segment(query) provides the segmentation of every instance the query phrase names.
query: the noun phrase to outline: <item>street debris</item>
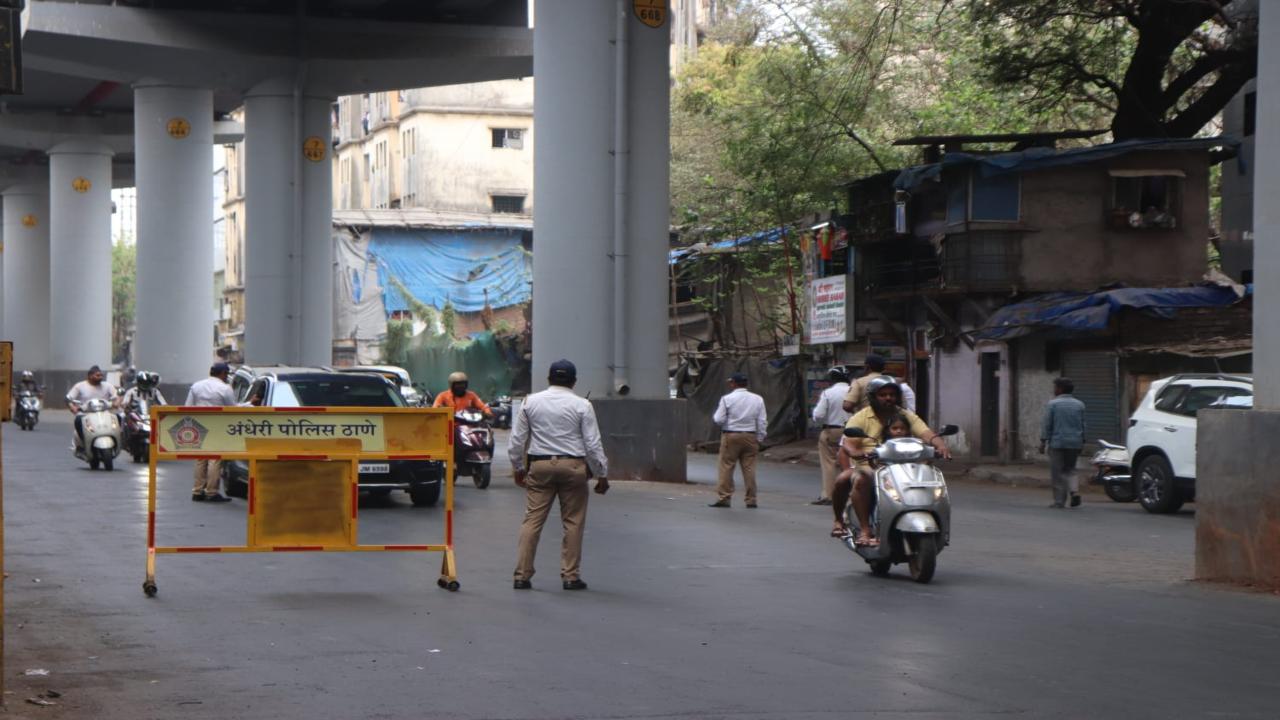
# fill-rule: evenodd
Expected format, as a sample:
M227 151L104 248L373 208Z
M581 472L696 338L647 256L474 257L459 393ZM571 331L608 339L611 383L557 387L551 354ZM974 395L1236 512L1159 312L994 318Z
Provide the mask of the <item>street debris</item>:
M50 698L60 698L62 695L62 693L57 691L51 690L47 690L44 694L45 697Z
M439 649L431 649L427 651L430 653L439 653L442 651Z
M40 696L35 697L30 697L26 699L27 703L38 706L56 706L58 703L48 700Z
M47 676L50 674L49 670L42 668L31 668L24 671L24 676Z

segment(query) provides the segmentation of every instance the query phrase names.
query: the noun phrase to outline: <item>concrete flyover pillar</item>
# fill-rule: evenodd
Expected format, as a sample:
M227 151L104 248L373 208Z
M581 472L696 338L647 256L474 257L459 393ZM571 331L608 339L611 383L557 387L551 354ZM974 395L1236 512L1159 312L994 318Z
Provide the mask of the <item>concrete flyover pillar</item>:
M332 355L332 218L329 99L296 93L291 81L267 81L248 92L245 102L246 195L245 339L246 359L249 363L330 364Z
M139 368L160 373L166 383L189 384L206 376L213 354L213 298L212 167L213 111L212 91L145 81L136 85L134 114L137 194L137 248L136 327L133 362Z
M578 393L589 394L596 408L613 476L684 482L686 477L684 401L669 400L667 386L669 104L668 29L664 19L656 28L641 22L629 0L562 0L535 4L534 43L535 101L535 182L539 195L534 211L533 382L543 388L549 363L564 356L578 365Z
M58 393L64 384L82 378L86 369L95 364L106 366L112 362L112 355L111 168L112 151L104 144L89 139L61 143L48 150L50 161L50 340L51 392Z
M49 187L47 183L11 187L3 193L4 274L3 279L4 309L4 337L14 343L14 371L30 370L39 373L50 368L50 304Z
M1280 205L1272 201L1280 195L1280 88L1280 4L1258 3L1260 13L1255 144L1253 207L1255 285L1253 339L1254 410L1207 409L1197 413L1196 527L1196 578L1242 583L1280 589L1280 481L1275 474L1280 452L1274 439L1280 431Z

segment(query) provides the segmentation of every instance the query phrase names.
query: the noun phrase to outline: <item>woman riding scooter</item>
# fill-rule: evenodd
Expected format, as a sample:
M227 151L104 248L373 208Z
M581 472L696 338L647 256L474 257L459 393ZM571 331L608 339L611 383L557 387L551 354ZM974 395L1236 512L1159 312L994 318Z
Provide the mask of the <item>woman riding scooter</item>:
M901 407L902 395L900 387L891 376L873 378L867 385L868 405L849 419L845 427L861 429L866 437L856 439L846 438L842 440L841 453L847 458L841 462L852 466L840 474L833 490L833 508L835 519L831 533L832 537L843 537L850 532L844 520L845 508L852 490L854 510L858 520L859 535L854 544L873 547L877 541L870 525L872 470L865 456L874 449L887 430L900 415L907 422L911 435L933 445L940 457L950 460L950 452L943 438L935 433L917 415Z

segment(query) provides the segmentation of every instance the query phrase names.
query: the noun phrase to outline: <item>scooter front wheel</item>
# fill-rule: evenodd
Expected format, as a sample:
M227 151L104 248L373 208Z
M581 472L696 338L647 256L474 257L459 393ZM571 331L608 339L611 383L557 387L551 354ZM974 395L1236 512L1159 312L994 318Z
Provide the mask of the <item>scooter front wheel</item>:
M489 486L491 479L491 466L486 464L478 467L473 470L472 478L476 488L481 489L485 489Z
M935 572L938 549L936 536L929 534L920 534L910 539L914 551L909 560L909 568L912 579L920 583L929 583Z

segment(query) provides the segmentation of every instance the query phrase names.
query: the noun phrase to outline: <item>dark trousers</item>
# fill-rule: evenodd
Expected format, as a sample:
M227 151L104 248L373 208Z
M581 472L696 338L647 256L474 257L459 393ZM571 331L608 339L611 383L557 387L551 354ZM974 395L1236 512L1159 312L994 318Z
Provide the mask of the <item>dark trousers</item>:
M1070 494L1078 494L1078 480L1075 469L1080 449L1072 449L1050 448L1049 453L1052 487L1054 503L1058 505L1065 505Z

